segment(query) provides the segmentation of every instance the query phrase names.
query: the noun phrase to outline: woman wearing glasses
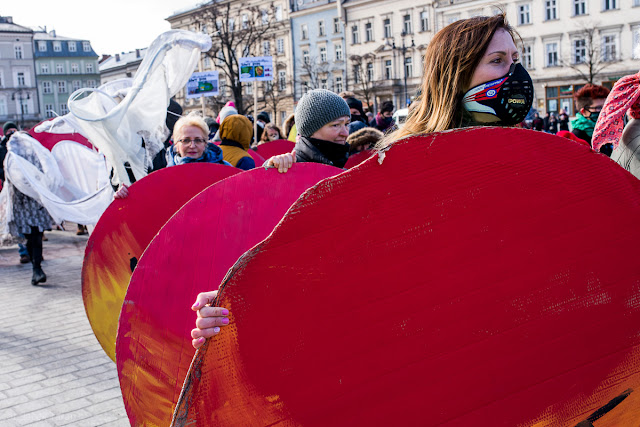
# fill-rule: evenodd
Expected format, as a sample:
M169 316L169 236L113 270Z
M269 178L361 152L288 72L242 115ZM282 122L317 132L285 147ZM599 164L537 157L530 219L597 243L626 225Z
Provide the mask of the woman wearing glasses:
M179 119L174 126L173 137L174 144L168 147L166 155L167 161L167 166L172 166L198 162L217 163L231 166L229 163L223 160L223 154L221 148L214 144L208 142L209 129L205 121L195 113L192 113ZM117 199L129 197L128 186L123 185L113 197Z

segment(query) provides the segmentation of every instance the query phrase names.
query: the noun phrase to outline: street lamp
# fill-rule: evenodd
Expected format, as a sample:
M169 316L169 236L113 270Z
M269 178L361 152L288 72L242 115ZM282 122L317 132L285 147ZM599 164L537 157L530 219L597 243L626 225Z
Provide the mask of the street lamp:
M19 122L21 130L23 127L24 129L24 121L23 100L26 99L30 99L30 94L29 92L24 90L25 89L18 89L12 93L11 99L14 101L16 100L16 95L19 102L19 108L20 118ZM25 92L26 94L26 98L22 96Z
M404 69L404 93L405 107L409 106L409 101L407 89L407 71L406 56L406 52L409 48L413 49L415 46L414 40L412 37L410 46L405 46L405 38L408 34L403 30L401 34L402 42L402 47L397 47L394 40L392 45L392 49L401 51L402 53L403 64L402 65Z

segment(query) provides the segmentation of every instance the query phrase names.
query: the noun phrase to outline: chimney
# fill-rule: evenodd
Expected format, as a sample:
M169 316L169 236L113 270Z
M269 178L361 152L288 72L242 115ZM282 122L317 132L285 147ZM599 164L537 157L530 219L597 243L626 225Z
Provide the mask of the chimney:
M118 54L115 54L116 62L119 62L120 60L120 54L116 53Z
M56 33L55 28L53 31L52 29L49 33L50 36L55 37L56 37Z
M140 49L136 49L135 52L136 50L136 58L140 58Z

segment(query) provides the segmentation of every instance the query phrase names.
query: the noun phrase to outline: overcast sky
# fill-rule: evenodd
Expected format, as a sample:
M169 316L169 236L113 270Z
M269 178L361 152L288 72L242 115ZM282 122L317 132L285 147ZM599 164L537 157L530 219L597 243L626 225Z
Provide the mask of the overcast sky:
M55 29L58 36L90 40L93 48L99 55L120 53L146 47L162 32L170 30L170 25L165 19L178 10L182 10L203 1L193 0L104 0L100 1L74 0L0 0L0 15L13 17L14 23L29 27L46 26L48 31Z

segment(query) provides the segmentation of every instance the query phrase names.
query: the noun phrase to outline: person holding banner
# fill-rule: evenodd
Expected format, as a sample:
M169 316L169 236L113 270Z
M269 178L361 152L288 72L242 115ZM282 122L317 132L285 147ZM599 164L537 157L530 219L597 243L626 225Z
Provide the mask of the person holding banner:
M387 135L378 145L378 150L385 150L400 138L476 125L513 126L523 121L533 102L533 84L526 70L518 63L519 51L515 43L515 31L507 22L504 13L490 17L482 16L457 21L445 27L436 34L427 48L424 63L424 79L416 107L411 109L406 122L397 130ZM350 110L345 101L337 95L325 90L311 90L300 100L295 115L295 120L302 143L297 143L294 152L273 157L265 163L265 167L276 167L281 172L285 172L297 161L332 161L332 165L343 167L341 146L347 138ZM192 344L196 349L203 345L206 339L218 334L221 327L228 324L228 310L209 306L217 295L217 291L200 293L192 307L197 313L196 326L191 332ZM505 104L513 104L513 109L503 108Z

